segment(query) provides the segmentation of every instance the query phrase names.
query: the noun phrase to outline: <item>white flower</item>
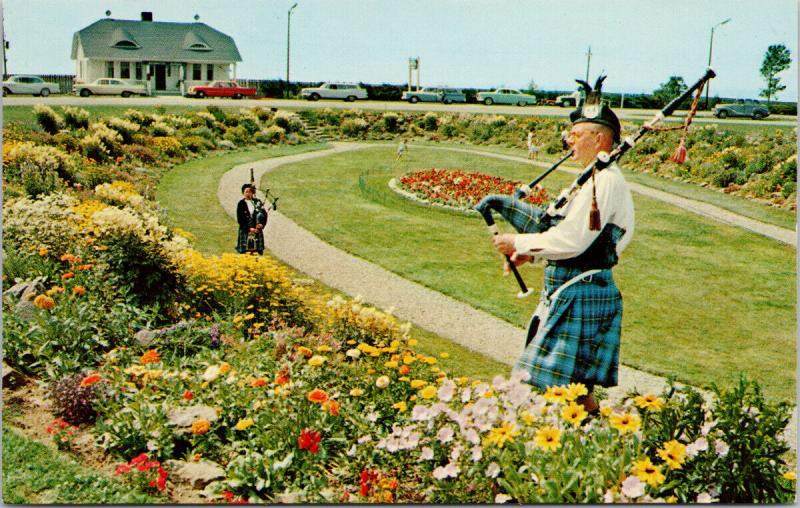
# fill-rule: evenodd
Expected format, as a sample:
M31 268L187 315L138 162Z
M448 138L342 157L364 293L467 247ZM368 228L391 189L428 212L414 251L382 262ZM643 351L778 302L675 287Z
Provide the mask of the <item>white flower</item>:
M686 446L686 454L692 457L697 456L699 452L704 451L708 449L708 443L705 437L700 437L695 441Z
M614 498L614 494L611 489L608 489L604 494L603 498L603 502L607 504L612 504L615 502Z
M645 491L645 485L638 477L634 475L629 475L622 483L622 488L621 490L624 495L632 499L634 499L643 495Z
M486 476L490 478L495 478L499 475L500 471L500 468L497 463L493 462L487 466L486 471Z
M365 417L368 421L372 423L376 422L379 417L380 417L380 413L376 412L370 412L372 413L368 413Z
M460 472L460 468L456 465L458 464L449 463L445 466L435 468L432 474L434 478L438 480L442 480L449 477L456 478Z
M351 448L345 453L349 456L354 456L356 453L357 448L355 444L351 446Z
M439 388L437 393L438 399L444 402L449 402L453 397L455 393L456 388L456 384L450 379L446 379Z
M434 458L434 454L433 450L429 447L428 448L427 446L422 448L419 460L421 461L424 460L431 460Z
M510 380L517 383L525 382L529 380L531 376L528 371L523 369L514 370L511 375Z
M432 419L433 415L430 407L422 404L416 404L412 410L411 417L412 421L428 421Z
M450 462L455 462L459 459L461 454L463 450L463 446L458 445L454 446L451 451L450 458Z
M346 356L352 359L358 359L361 355L361 351L356 348L352 348L354 349L350 349L346 352Z
M377 378L376 383L375 383L378 388L385 388L390 384L390 380L388 376L381 376Z
M217 379L220 374L218 365L212 365L207 368L202 376L203 381L211 382Z
M477 446L480 442L480 437L475 429L470 428L463 431L462 435L466 441Z
M481 460L483 455L482 454L482 447L480 446L474 446L472 449L471 454L471 458L473 462L477 462Z
M471 394L472 392L470 388L465 388L461 393L461 402L465 404L466 403L471 399Z
M728 451L729 451L729 447L724 441L717 439L715 442L715 450L718 455L723 456L727 455Z
M716 424L715 420L714 422L709 422L705 424L701 427L701 433L703 436L707 436L709 432Z
M442 427L437 434L437 438L440 442L445 443L449 442L453 439L454 431L449 427Z
M370 435L368 434L365 435L360 437L359 437L357 441L359 444L363 444L371 441L372 439Z
M506 503L512 499L511 497L507 495L502 493L498 493L495 498L494 503L497 504L502 504Z
M709 493L704 492L698 495L696 501L697 503L708 504L706 503L711 503L715 501Z

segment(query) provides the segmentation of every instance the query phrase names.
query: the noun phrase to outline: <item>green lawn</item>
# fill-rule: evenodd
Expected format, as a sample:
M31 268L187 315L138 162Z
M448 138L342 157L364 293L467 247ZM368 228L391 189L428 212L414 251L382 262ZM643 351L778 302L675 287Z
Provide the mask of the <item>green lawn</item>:
M172 168L160 181L156 195L158 203L167 209L168 219L171 224L191 233L194 237L196 248L207 255L217 255L232 251L235 243L236 222L225 213L216 197L220 177L233 166L247 162L325 148L324 143L313 145L281 146L226 154L192 161ZM509 375L509 366L475 353L461 346L413 325L411 335L419 340L418 349L421 353L438 356L440 352L448 352L450 359L440 361L442 368L451 373L489 381L498 374ZM341 293L316 281L311 289L333 295ZM285 199L281 196L281 209Z
M68 454L54 450L42 444L27 438L4 425L2 436L2 446L3 478L2 495L4 504L127 504L132 505L167 503L167 498L149 496L109 476L81 465Z
M793 401L795 394L795 296L794 249L735 227L723 225L651 199L635 196L638 223L635 238L615 272L625 299L622 363L661 375L675 375L679 380L703 387L712 382L731 387L743 371L760 383L770 397ZM282 211L326 241L420 283L523 327L536 301L514 299L516 288L512 278L502 278L500 263L481 219L424 207L400 198L386 188L390 178L418 168L441 167L483 171L526 181L539 172L528 165L471 155L416 147L401 162L394 161L394 147L376 147L368 150L297 163L265 175L265 184L282 196ZM552 194L572 179L571 175L557 172L545 181ZM525 267L522 276L535 288L541 285L541 267ZM366 185L359 188L359 175Z

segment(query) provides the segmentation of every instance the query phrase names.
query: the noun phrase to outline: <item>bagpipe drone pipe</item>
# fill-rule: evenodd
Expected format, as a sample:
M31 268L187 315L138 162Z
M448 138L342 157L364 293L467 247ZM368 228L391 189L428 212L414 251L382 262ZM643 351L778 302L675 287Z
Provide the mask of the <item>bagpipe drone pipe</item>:
M650 121L643 124L635 134L626 138L609 153L601 151L596 157L560 195L545 210L523 200L530 194L532 188L571 156L573 152L568 153L532 182L517 189L512 196L494 195L486 196L474 207L484 219L492 235L500 234L492 214L496 212L506 220L519 233L540 233L554 226L561 218L558 213L577 193L583 184L587 182L595 171L601 171L615 162L631 148L635 145L638 140L647 133L655 129L655 125L662 121L676 110L680 104L697 91L697 98L702 92L702 88L708 80L715 77L714 71L709 67L703 77L664 107ZM518 299L525 297L533 292L526 285L509 256L504 256L521 290L517 295ZM689 121L693 113L693 109L689 116Z

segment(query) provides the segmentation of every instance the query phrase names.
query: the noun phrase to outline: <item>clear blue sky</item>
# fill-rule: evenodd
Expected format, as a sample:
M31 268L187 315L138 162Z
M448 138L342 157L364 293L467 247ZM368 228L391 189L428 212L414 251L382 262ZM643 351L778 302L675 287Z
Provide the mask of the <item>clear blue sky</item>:
M586 75L587 49L591 45L591 82L602 69L608 74L607 91L632 93L651 92L672 75L681 75L689 85L702 75L707 64L711 27L729 17L732 21L715 29L712 66L719 76L712 84L711 95L756 98L764 83L759 71L767 46L782 43L792 51L793 66L779 76L787 87L778 100L797 100L797 0L501 0L299 0L291 21L291 79L303 81L359 81L369 83L406 83L408 57L420 57L422 86L445 85L464 87L525 87L532 81L547 91L574 89L574 78ZM295 0L4 0L4 28L11 45L7 66L11 73L75 73L69 52L73 33L99 19L110 9L115 19L140 19L140 11L152 11L156 21L191 22L197 13L201 21L233 37L242 56L237 75L244 78L285 78L287 11Z

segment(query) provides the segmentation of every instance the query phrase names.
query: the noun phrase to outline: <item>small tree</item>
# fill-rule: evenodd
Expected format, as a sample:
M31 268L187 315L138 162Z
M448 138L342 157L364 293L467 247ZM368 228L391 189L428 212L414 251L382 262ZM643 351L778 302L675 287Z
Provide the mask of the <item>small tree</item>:
M659 88L653 92L654 97L661 106L665 106L673 99L682 93L688 88L681 76L670 76L667 82L661 84Z
M783 44L770 45L767 50L761 67L760 72L766 83L766 88L762 90L759 95L767 99L768 105L773 96L787 87L784 85L780 84L780 78L776 75L788 68L791 63L790 50Z

